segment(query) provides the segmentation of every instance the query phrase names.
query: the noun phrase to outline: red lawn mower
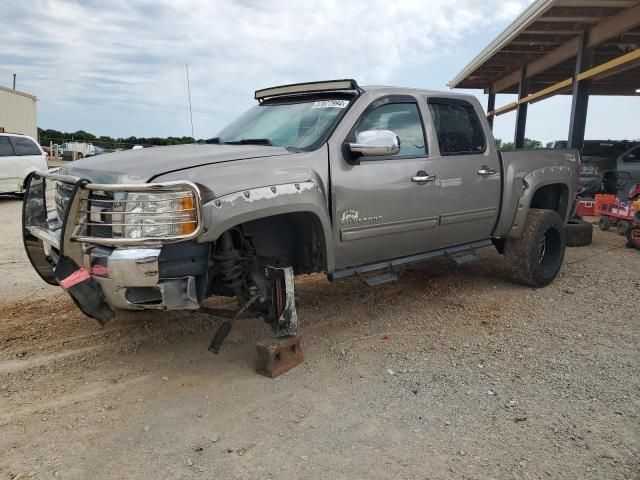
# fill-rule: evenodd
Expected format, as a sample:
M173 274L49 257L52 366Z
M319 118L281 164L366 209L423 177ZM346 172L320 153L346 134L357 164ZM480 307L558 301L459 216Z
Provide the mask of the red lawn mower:
M635 216L629 229L628 230L626 235L628 242L627 246L635 248L640 250L640 210L635 212Z
M611 201L597 202L598 205L596 213L599 217L599 228L604 231L609 230L612 226L616 227L618 233L623 236L627 235L632 226L636 225L638 221L637 214L640 210L640 184L636 184L630 190L626 201L622 201L616 198Z

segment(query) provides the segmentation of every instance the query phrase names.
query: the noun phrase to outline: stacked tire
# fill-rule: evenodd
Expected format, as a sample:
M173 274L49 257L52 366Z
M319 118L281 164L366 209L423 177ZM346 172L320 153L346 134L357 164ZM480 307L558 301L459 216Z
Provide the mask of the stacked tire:
M593 225L590 223L578 218L571 218L567 223L564 229L566 241L566 245L572 247L576 247L590 245L592 241Z

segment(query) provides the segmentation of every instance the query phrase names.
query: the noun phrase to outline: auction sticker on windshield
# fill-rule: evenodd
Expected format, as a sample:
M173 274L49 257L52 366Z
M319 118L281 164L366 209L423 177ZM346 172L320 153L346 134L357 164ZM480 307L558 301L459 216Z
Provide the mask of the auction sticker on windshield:
M324 101L318 101L314 102L311 108L313 109L334 108L338 108L343 109L348 106L349 102L348 100L326 100Z

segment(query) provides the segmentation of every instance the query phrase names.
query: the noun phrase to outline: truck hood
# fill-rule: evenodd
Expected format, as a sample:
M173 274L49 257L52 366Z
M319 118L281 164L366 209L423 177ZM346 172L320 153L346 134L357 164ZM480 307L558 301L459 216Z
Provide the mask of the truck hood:
M61 167L60 173L85 178L94 183L145 183L161 175L202 166L234 161L277 156L281 157L292 154L287 149L280 147L274 147L258 145L227 145L205 144L190 144L159 147L154 147L137 150L129 150L108 154L104 154L79 160Z

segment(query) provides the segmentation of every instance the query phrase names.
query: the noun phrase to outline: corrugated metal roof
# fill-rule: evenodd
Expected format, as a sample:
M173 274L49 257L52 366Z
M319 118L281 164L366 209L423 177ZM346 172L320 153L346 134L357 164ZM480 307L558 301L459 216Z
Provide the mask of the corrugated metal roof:
M457 88L467 77L508 44L524 29L532 23L551 7L551 6L559 0L537 0L526 9L497 37L468 64L448 85L451 88Z
M1 90L30 98L37 101L37 97L33 95L17 90L15 90L0 85L0 90Z
M640 0L536 0L454 78L449 83L450 88L474 88L487 90L493 84L497 92L516 93L521 67L527 66L531 89L539 91L571 76L578 43L578 36L584 31L590 31L594 50L594 65L604 63L640 47ZM594 86L593 93L612 94L635 94L634 80L640 77L640 67L635 67L616 76L615 80L600 82Z

